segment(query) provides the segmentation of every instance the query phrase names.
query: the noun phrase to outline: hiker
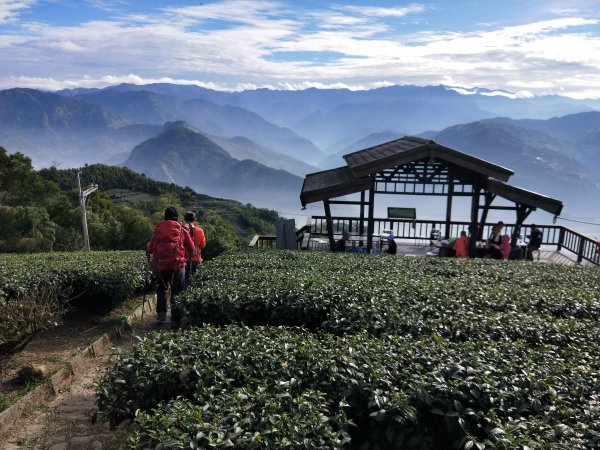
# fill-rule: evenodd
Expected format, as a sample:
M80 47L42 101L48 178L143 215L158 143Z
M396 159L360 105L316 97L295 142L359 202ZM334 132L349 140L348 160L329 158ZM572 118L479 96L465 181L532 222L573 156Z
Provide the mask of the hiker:
M464 229L460 234L460 237L455 240L453 245L453 249L455 252L455 256L459 258L469 258L469 236L468 238L467 233Z
M489 258L499 259L503 259L503 256L500 250L500 245L501 247L503 237L501 233L504 226L504 222L500 221L495 225L493 227L490 236L486 242L486 246L487 250L484 257Z
M531 229L531 233L527 237L529 238L529 242L527 248L527 257L530 261L534 261L533 255L533 251L538 251L538 261L539 259L539 252L543 239L543 232L538 228L536 224L532 224Z
M341 238L335 243L335 251L338 252L345 252L346 250L346 243L349 238L349 233L346 231L344 231Z
M396 255L397 251L397 245L394 239L394 235L390 233L387 237L388 249L384 252L388 254Z
M184 219L186 223L185 227L189 230L189 233L194 243L194 251L189 256L185 270L185 286L188 286L191 275L196 273L198 265L202 260L201 251L206 245L206 241L204 231L196 221L195 212L189 211L184 214Z
M181 319L181 312L174 302L174 298L185 288L185 267L188 254L194 251L194 243L186 228L178 222L178 213L176 207L167 207L164 213L164 220L159 222L156 226L153 235L146 248L147 252L153 255L153 263L158 280L156 293L157 299L157 319L159 323L166 321L167 303L167 292L170 287L171 295L171 327L175 329L179 327Z

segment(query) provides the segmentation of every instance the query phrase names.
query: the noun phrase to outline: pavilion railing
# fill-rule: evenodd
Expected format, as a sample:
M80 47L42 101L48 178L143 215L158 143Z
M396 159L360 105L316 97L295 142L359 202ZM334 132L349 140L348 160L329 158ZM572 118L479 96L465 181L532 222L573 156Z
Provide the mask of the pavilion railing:
M445 221L427 220L374 219L374 235L379 235L385 230L392 230L395 238L409 242L413 241L417 244L428 244L436 234L442 238L459 236L461 231L467 231L470 223L466 221L452 221L447 229ZM586 261L596 265L600 265L600 247L597 242L586 236L564 227L556 225L537 225L543 233L542 245L553 247L557 250L570 252L575 256L578 263ZM310 239L327 240L327 224L325 216L310 216L306 225L296 231L297 249L307 249ZM361 219L354 217L332 217L334 234L337 239L345 230L352 235L361 235ZM276 235L255 235L250 242L249 248L276 248ZM494 223L486 223L481 233L483 237L489 236ZM505 232L512 237L517 225L505 223ZM519 232L523 237L530 234L531 230L530 226L524 225ZM366 234L367 224L366 218L363 222L363 234Z
M427 220L381 219L375 218L374 223L374 235L379 235L385 230L392 230L395 238L422 244L429 243L435 235L439 234L440 238L459 236L461 231L467 231L471 222L463 221L452 221L447 229L445 221ZM573 253L578 263L585 261L598 265L600 264L600 248L597 242L586 236L564 227L556 225L537 225L543 233L542 245L554 247L558 250L563 250ZM352 235L361 235L361 219L354 217L332 217L334 234L336 237L346 231ZM312 216L310 224L310 238L327 239L327 224L325 216ZM494 223L486 223L481 232L481 236L485 237L489 236ZM514 235L516 224L505 223L504 231L510 236ZM532 231L529 225L521 226L520 235L527 236ZM368 220L364 219L362 225L363 234L366 235L367 225Z

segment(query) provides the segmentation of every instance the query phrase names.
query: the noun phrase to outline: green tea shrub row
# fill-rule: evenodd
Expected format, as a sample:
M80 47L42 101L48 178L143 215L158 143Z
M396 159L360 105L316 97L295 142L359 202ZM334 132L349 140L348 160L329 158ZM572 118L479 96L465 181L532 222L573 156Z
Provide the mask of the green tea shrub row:
M49 286L70 291L70 295L111 304L117 303L131 297L145 288L149 277L145 252L141 251L96 251L76 253L70 252L61 253L57 252L29 254L0 254L0 301L9 301L31 291Z
M108 310L123 301L148 288L151 278L147 266L147 260L144 252L136 251L114 251L110 252L66 253L0 254L0 316L2 320L0 327L0 349L10 348L37 333L53 326L63 318L67 307L89 305L99 312Z
M549 346L532 348L522 343L487 340L463 342L447 340L439 336L372 336L362 333L339 336L286 327L206 327L177 334L157 333L143 340L100 381L97 396L98 406L112 424L135 417L136 429L127 442L127 448L381 448L410 449L469 448L597 448L600 443L600 362L596 343L578 351Z
M189 290L180 297L179 303L191 322L198 325L206 323L216 324L243 323L250 325L278 325L297 326L340 334L364 331L376 336L389 333L405 335L435 334L458 341L485 339L516 341L521 340L533 345L550 344L579 346L596 338L600 319L600 278L597 268L532 264L527 261L460 260L447 258L421 258L304 252L267 251L230 254L205 264Z

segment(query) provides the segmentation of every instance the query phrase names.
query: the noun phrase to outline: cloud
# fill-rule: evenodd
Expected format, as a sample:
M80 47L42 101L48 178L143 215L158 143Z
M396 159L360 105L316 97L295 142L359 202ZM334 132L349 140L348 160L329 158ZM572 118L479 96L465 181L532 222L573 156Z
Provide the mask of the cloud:
M36 0L2 0L0 3L0 25L16 21L21 11L29 8L36 3Z
M0 87L13 87L15 82L39 84L43 78L54 86L58 83L102 86L134 76L144 81L169 79L230 90L245 86L297 89L306 87L333 86L362 89L391 84L447 84L466 87L477 86L493 91L512 91L519 95L558 93L580 98L585 95L600 98L600 37L597 30L598 19L572 16L547 19L513 26L495 27L488 25L469 31L440 31L422 26L418 29L392 25L395 19L410 16L421 19L431 10L420 4L389 8L337 4L317 11L296 8L294 3L252 0L242 1L228 0L181 8L167 7L152 11L119 12L109 19L84 22L71 26L59 26L38 22L22 23L18 33L0 35L0 64L7 69L0 76ZM95 1L96 6L106 8L125 4L118 1ZM31 3L12 1L13 8L0 10L17 12Z
M332 8L364 16L371 17L404 17L410 14L426 12L427 8L425 5L419 4L411 4L404 7L384 7L362 6L339 5Z

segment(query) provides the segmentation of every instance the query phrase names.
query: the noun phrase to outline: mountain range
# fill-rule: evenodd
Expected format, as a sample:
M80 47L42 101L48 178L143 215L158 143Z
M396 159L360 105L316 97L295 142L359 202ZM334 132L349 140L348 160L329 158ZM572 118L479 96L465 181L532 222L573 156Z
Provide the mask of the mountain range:
M338 89L291 91L258 90L235 92L221 92L199 87L168 84L134 85L123 84L100 89L77 89L52 92L17 88L0 91L0 145L13 152L19 151L32 158L35 167L61 166L74 167L98 162L125 166L157 179L191 187L204 193L230 197L241 201L282 210L281 204L292 201L291 208L296 207L304 174L345 164L342 155L408 135L415 135L433 139L442 144L515 170L510 183L564 200L567 212L582 216L600 216L599 205L582 199L598 198L600 191L600 101L571 99L555 96L528 98L509 98L481 90L466 95L459 90L445 86L395 86L365 91Z

